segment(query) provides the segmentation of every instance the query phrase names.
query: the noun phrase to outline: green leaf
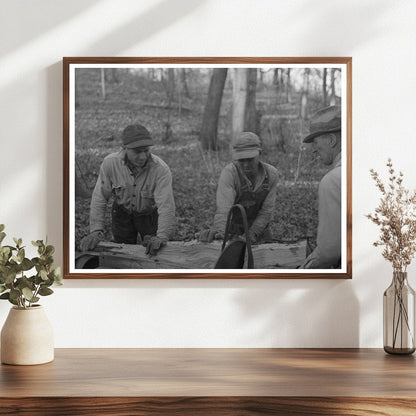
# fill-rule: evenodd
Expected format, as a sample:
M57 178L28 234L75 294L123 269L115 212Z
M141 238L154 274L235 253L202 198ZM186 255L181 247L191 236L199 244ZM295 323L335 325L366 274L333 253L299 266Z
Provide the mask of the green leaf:
M54 258L51 256L45 256L47 255L43 256L43 262L41 262L45 265L52 266L54 261Z
M53 283L56 285L62 285L63 283L63 281L60 267L57 267L49 273L49 280L52 280L52 284Z
M9 255L11 251L10 247L8 246L4 246L0 248L0 253L7 255Z
M5 284L9 284L13 283L14 280L16 276L16 274L13 270L9 270L9 268L1 277L2 283Z
M9 293L4 293L7 289L5 286L0 286L0 293L2 293L0 296L0 299L8 299L9 295Z
M6 236L7 235L3 232L0 232L0 243L3 241Z
M50 295L54 293L53 290L48 287L44 286L43 286L39 289L38 294L42 296L46 296Z
M43 269L41 270L40 270L39 274L43 281L44 279L44 281L48 280L48 276L47 272Z
M22 294L20 290L15 288L10 290L10 300L17 300L21 295Z
M33 262L29 259L28 258L24 258L21 263L21 267L23 271L27 271L32 269L34 266Z
M18 279L17 287L22 290L24 289L22 288L28 288L32 291L35 290L36 287L34 283L27 278L26 276L23 276Z
M22 292L25 298L30 302L33 302L30 300L34 297L33 294L32 290L27 287L24 287L22 290Z
M19 305L17 300L15 300L10 298L7 300L10 300L8 301L14 305L18 306Z
M32 245L35 246L39 247L39 246L43 245L43 241L41 240L35 240L37 241L32 241Z
M5 227L5 225L4 224L0 224L0 232L4 231Z
M20 248L22 244L22 240L21 238L17 239L18 238L13 237L13 239L15 243L17 248Z
M19 261L20 264L24 259L25 257L25 251L22 247L21 250L20 248L17 254L17 257Z
M54 246L50 245L47 245L45 251L45 255L50 256L54 254L55 250Z
M0 285L0 293L2 293L6 290L8 289L3 285Z

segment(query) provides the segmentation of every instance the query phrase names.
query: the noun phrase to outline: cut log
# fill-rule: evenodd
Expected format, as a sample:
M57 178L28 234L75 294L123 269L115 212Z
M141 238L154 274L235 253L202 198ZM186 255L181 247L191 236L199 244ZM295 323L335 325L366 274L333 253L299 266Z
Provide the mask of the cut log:
M102 242L97 246L95 254L99 257L99 268L106 269L213 269L221 253L221 242L201 243L196 241L184 242L177 242L171 241L160 250L157 255L151 257L145 254L145 248L140 245L122 244L110 242ZM306 241L302 240L293 244L274 243L257 245L252 246L255 269L294 269L306 258Z

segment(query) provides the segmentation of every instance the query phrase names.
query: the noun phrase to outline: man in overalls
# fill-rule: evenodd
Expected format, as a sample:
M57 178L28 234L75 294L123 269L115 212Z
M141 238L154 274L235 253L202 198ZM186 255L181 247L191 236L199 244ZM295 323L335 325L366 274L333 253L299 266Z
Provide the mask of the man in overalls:
M220 176L217 190L216 201L217 207L212 229L200 231L199 242L211 242L215 239L223 239L227 217L231 207L236 204L241 204L245 210L248 222L248 237L252 243L260 243L272 240L269 226L275 206L277 181L277 169L270 165L260 161L261 145L259 137L251 132L242 132L236 136L232 143L232 154L233 162L224 167ZM232 226L232 235L237 236L244 234L243 222L240 215L234 215Z
M174 232L176 224L171 171L164 161L150 152L150 147L154 144L151 135L145 127L138 124L126 126L122 134L122 149L105 157L100 168L100 172L92 196L90 211L90 233L81 240L81 251L93 250L100 241L104 240L105 219L108 201L113 197L112 216L112 230L114 241L120 243L134 244L138 243L146 245L146 253L153 255L170 239Z

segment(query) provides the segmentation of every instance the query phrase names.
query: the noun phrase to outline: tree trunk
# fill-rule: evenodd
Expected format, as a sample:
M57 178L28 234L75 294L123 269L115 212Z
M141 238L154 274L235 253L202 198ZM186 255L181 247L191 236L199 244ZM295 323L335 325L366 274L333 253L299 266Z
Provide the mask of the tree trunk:
M328 100L327 83L327 68L324 68L323 73L323 96L324 106L325 108L328 104Z
M187 98L191 98L187 82L187 73L185 68L182 68L180 73L181 75L181 81L182 87Z
M280 81L279 76L279 68L275 68L277 69L274 69L273 76L273 85L279 86Z
M105 79L105 69L103 68L101 68L101 85L102 99L105 100L106 96Z
M217 139L217 133L221 104L225 82L227 75L227 68L214 68L211 78L209 87L207 100L204 112L200 135L200 141L203 149L210 150L217 150L218 146Z
M247 97L248 73L248 69L234 69L233 99L232 127L232 139L240 132L244 131L245 125L246 109Z
M300 115L303 120L307 120L308 118L308 113L307 109L308 101L309 79L310 69L306 68L304 71L303 83L301 97L301 104Z
M257 76L257 68L251 68L247 70L247 91L246 98L245 113L244 130L253 132L258 133L256 106L256 98Z
M114 269L213 269L221 253L221 242L214 242L209 244L196 242L180 242L170 241L154 256L150 257L145 254L145 247L138 245L123 244L110 242L100 242L94 252L90 252L86 255L99 257L99 267ZM295 269L306 258L306 241L302 240L293 244L272 243L256 245L252 247L255 269ZM77 256L76 262L82 261L83 253Z
M291 103L292 102L291 89L291 70L289 67L287 70L287 82L286 89L287 87L286 93L287 103Z
M173 137L170 121L171 114L172 110L172 103L174 98L175 88L175 74L173 68L168 68L168 75L167 94L168 106L167 104L168 110L167 119L165 123L165 128L164 133L162 137L163 143L167 143L171 141Z
M332 67L331 72L331 81L330 88L331 92L330 97L330 105L334 105L336 104L335 89L335 73L336 69Z

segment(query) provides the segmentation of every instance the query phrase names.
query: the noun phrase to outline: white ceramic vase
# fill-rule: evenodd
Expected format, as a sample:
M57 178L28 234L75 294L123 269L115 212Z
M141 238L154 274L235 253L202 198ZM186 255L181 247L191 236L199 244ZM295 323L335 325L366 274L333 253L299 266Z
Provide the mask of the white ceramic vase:
M16 365L32 365L48 363L54 360L54 342L53 329L42 306L37 305L26 309L11 308L8 315L1 332L1 362L5 364Z

